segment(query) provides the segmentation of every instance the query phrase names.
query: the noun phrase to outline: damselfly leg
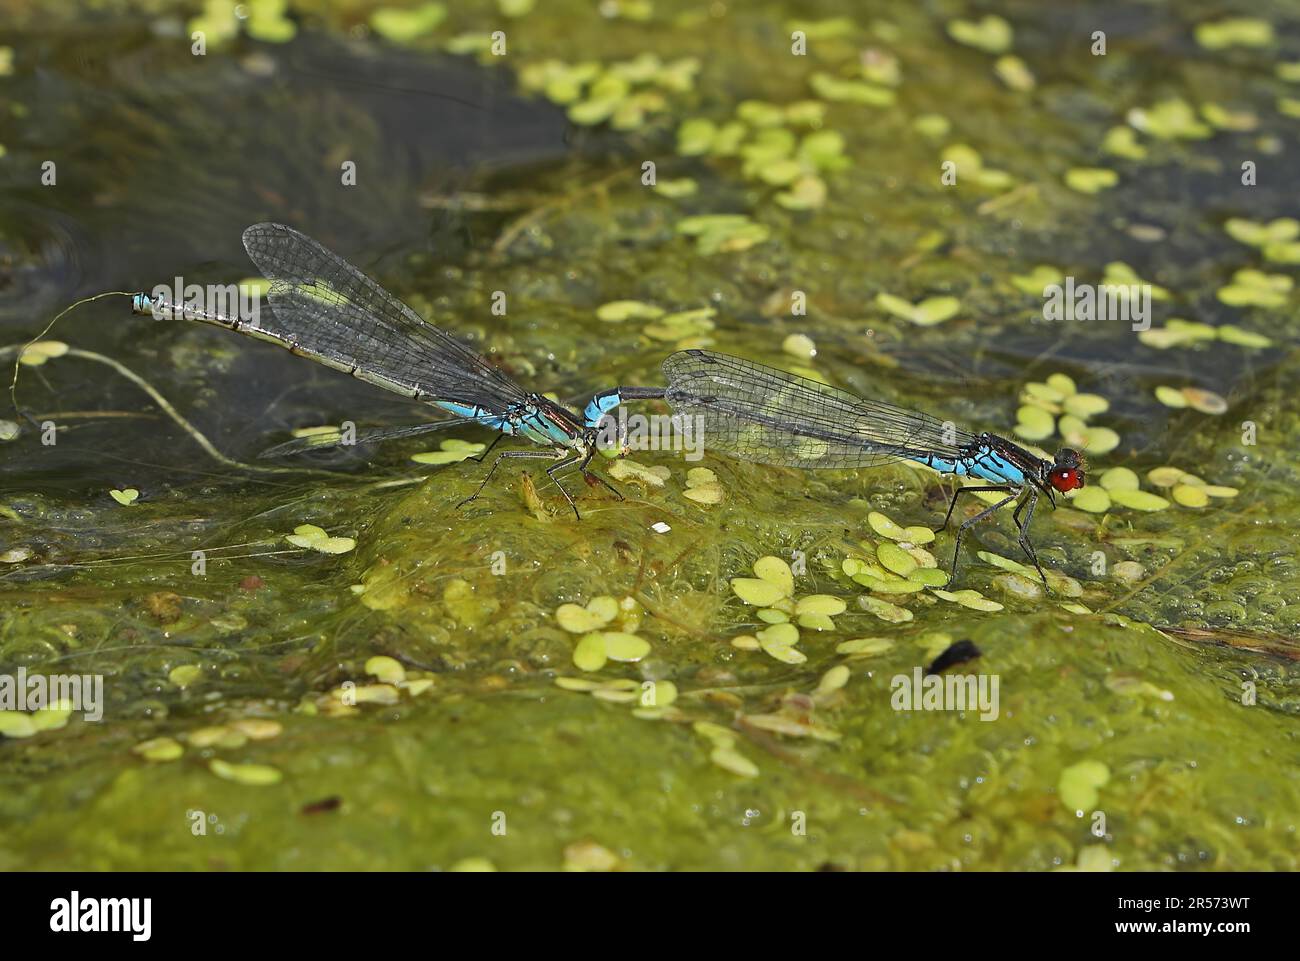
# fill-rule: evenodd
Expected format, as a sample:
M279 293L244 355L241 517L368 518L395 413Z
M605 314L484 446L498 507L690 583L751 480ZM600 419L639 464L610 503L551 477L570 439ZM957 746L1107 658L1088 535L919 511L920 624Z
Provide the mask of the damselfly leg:
M1019 530L1019 545L1030 559L1039 573L1045 588L1048 588L1046 577L1037 557L1036 552L1029 540L1028 533L1038 498L1038 492L1031 489L1029 497L1018 505L1013 514L1013 521ZM1018 515L1028 506L1025 519L1022 523Z
M972 486L966 487L958 486L953 495L941 530L946 530L959 498L962 494L982 492L1001 492L1014 491L1020 489L1013 485L990 485L986 486Z
M472 495L466 498L457 504L458 508L462 507L478 498L485 487L495 473L502 460L519 458L532 459L555 459L556 455L552 452L536 451L507 451L498 455L490 468ZM567 491L565 497L568 498Z
M973 517L961 523L958 529L954 551L953 562L950 577L950 583L955 581L957 568L960 555L960 546L963 535L967 529L992 516L1003 507L1015 499L1020 494L1020 489L1014 488L1006 497ZM978 488L966 488L973 491Z

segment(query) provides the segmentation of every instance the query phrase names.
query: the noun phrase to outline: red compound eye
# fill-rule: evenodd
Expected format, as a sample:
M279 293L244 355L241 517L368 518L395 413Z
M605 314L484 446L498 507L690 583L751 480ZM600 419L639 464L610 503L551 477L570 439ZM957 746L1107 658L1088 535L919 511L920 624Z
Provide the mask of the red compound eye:
M1051 485L1059 492L1063 493L1084 487L1084 474L1080 469L1072 467L1060 467L1050 471L1048 478Z

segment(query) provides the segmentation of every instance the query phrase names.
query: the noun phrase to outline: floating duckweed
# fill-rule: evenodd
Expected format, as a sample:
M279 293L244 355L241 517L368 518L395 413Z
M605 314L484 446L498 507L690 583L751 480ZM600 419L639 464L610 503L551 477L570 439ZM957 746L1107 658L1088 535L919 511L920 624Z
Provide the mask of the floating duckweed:
M817 614L829 616L835 616L844 612L847 608L846 603L840 598L830 595L809 595L799 600L795 606L795 614Z
M1132 561L1123 561L1114 565L1111 570L1111 574L1115 579L1128 584L1136 583L1142 580L1146 575L1145 569L1139 563Z
M989 612L1001 611L1004 605L986 598L975 590L969 589L953 592L937 589L932 592L940 598L974 610Z
M952 144L943 149L941 159L945 163L951 163L956 170L958 178L965 178L984 188L996 191L1005 190L1014 184L1014 178L1005 171L985 167L979 153L966 144Z
M995 75L1009 88L1018 92L1030 92L1036 87L1036 79L1024 61L1019 57L1012 55L1006 55L999 58L994 65Z
M696 250L703 255L743 251L767 240L770 235L770 228L742 214L716 214L687 217L677 224L677 233L696 238Z
M1219 415L1228 411L1228 405L1225 399L1216 393L1201 388L1187 387L1182 390L1189 406L1198 411L1212 415Z
M843 102L876 107L891 107L896 101L896 93L888 87L863 81L838 78L825 72L817 72L810 77L809 84L820 99L835 102Z
M1036 576L1032 577L1027 574L1012 573L995 576L994 583L1006 593L1028 598L1037 598L1042 596L1043 590L1040 582Z
M1069 501L1073 508L1090 513L1105 513L1112 505L1111 498L1105 489L1097 486L1090 486L1072 492Z
M907 531L887 516L877 511L871 511L868 516L868 523L877 534L894 540L901 541L907 539Z
M573 652L573 663L581 670L589 672L599 671L607 661L606 645L603 633L595 631L585 635L580 639Z
M1067 397L1063 402L1062 407L1068 414L1083 420L1109 410L1109 402L1104 398L1094 394L1080 393Z
M949 296L932 297L915 304L904 299L887 293L879 293L876 299L876 304L891 314L921 326L932 326L950 319L960 311L960 302L958 298Z
M781 590L781 596L790 597L794 594L794 579L792 570L787 562L780 558L770 555L766 555L757 559L753 565L753 571L756 577L773 584Z
M717 746L735 745L737 735L733 730L718 724L707 721L697 721L691 726L694 732L710 740Z
M1116 126L1109 129L1103 138L1102 147L1104 152L1126 159L1138 161L1145 159L1148 154L1147 149L1138 142L1134 129L1129 126Z
M989 14L976 21L961 19L952 20L947 25L947 32L951 38L961 44L975 48L989 54L1003 54L1010 49L1013 41L1013 29L1009 22L997 15Z
M1219 498L1233 498L1239 495L1239 490L1233 487L1216 485L1205 485L1203 489L1210 497Z
M1204 488L1183 484L1177 484L1172 490L1171 495L1174 501L1183 506L1191 508L1202 508L1208 505L1210 498Z
M830 616L824 614L814 613L806 613L798 616L798 627L819 631L833 631L835 627L834 623Z
M251 740L268 740L279 736L283 731L283 727L278 721L262 718L242 718L231 722L229 727L241 735Z
M396 704L399 700L399 691L394 685L382 683L367 685L357 685L351 693L355 704L370 703L386 705Z
M815 357L817 353L815 342L805 334L791 334L785 338L782 344L782 351L803 360L809 360Z
M762 650L770 656L786 664L802 664L808 658L792 646L799 640L798 629L792 624L785 623L771 626L757 633L756 638Z
M682 496L702 504L718 504L725 498L725 492L716 475L713 471L706 468L693 468L687 471L686 481L687 487Z
M1180 389L1162 385L1155 388L1154 394L1158 401L1168 407L1179 409L1184 408L1188 406L1187 399Z
M19 711L5 710L0 710L0 735L11 738L24 738L34 736L38 730L34 724L31 715Z
M426 465L443 465L462 461L482 452L486 449L486 445L481 443L472 443L457 439L448 439L440 443L440 450L436 452L423 452L410 456L413 462Z
M915 572L919 566L915 558L906 551L891 542L883 542L877 548L877 557L881 564L888 570L905 578Z
M1106 263L1102 282L1104 286L1118 288L1116 292L1120 297L1127 298L1131 287L1138 287L1148 288L1151 299L1161 301L1170 299L1171 295L1167 289L1145 281L1126 263L1118 261Z
M1110 492L1111 499L1121 506L1144 511L1157 511L1166 509L1170 506L1169 501L1157 495L1139 490L1119 490Z
M219 777L248 786L267 786L279 783L282 779L282 774L278 769L265 765L247 763L243 764L232 764L214 757L209 764L209 769Z
M1291 278L1284 275L1270 274L1249 268L1236 271L1233 275L1231 283L1219 289L1216 295L1221 302L1230 306L1251 306L1267 308L1281 307L1286 305L1293 283Z
M298 525L292 535L285 535L285 540L297 547L329 554L339 554L346 553L354 549L356 545L355 539L344 537L331 537L321 528L314 525Z
M1157 487L1168 488L1178 483L1187 474L1182 469L1171 466L1163 466L1149 471L1147 475L1148 480Z
M750 760L732 748L719 747L714 749L710 755L710 760L716 765L730 772L743 777L757 777L759 773L758 767Z
M1141 696L1150 697L1164 701L1171 701L1175 699L1174 694L1136 676L1112 673L1105 678L1105 686L1114 693L1124 696Z
M370 26L377 33L386 39L396 43L406 43L432 32L442 23L448 13L444 3L430 2L410 9L384 7L374 10L370 17Z
M1205 139L1213 134L1212 128L1198 119L1195 110L1183 100L1175 98L1158 103L1151 108L1133 108L1126 114L1126 120L1134 129L1163 140L1190 139Z
M916 117L912 125L914 130L923 136L933 139L940 139L946 137L951 129L951 123L941 114L927 113Z
M1257 48L1273 45L1274 39L1273 26L1267 21L1262 19L1241 17L1198 24L1195 29L1196 43L1208 50L1219 50L1234 46Z
M605 303L595 309L595 314L598 318L612 324L620 323L625 320L655 320L664 315L664 309L638 300L611 300L611 303Z
M1300 221L1293 218L1277 218L1267 223L1263 223L1241 218L1229 218L1224 224L1224 228L1230 237L1244 244L1257 247L1261 249L1273 244L1282 244L1300 238Z
M904 578L891 574L880 577L868 572L862 572L853 577L854 581L867 589L877 593L890 594L907 594L920 592L927 585L915 576Z
M1077 418L1067 416L1061 418L1057 425L1063 439L1069 444L1090 454L1099 455L1108 453L1118 446L1120 438L1114 430L1101 426L1087 425Z
M641 707L656 708L665 708L670 706L677 700L678 690L674 682L667 680L649 682L642 688L640 701Z
M168 675L169 682L181 688L189 687L203 675L203 668L197 665L181 665L171 670Z
M935 567L925 566L914 571L906 577L908 581L925 587L940 587L947 583L949 577L947 573Z
M1097 482L1108 491L1124 489L1129 490L1136 490L1140 488L1140 481L1135 472L1125 467L1115 467L1104 471Z
M859 604L867 612L887 622L894 623L901 623L911 621L914 615L910 610L889 603L880 599L867 595L859 598Z
M1058 792L1063 804L1071 811L1091 811L1098 801L1098 790L1110 780L1110 769L1102 762L1091 760L1084 760L1063 770L1058 781Z
M623 632L600 632L604 643L604 654L610 660L633 663L639 661L650 653L651 647L647 641L635 635Z
M639 463L629 458L622 458L614 462L609 469L609 474L613 479L628 482L639 483L649 487L662 487L671 475L670 468L660 466L650 467Z
M214 746L229 749L236 749L243 746L247 741L247 736L224 725L216 725L198 728L185 735L187 741L194 747L201 749Z
M125 489L110 489L109 494L112 499L122 506L128 506L134 503L138 499L140 492L134 488L129 488Z
M365 663L364 668L365 673L375 677L381 682L393 684L397 684L405 680L406 672L402 664L395 659L388 656L379 655L370 657Z
M1015 434L1028 440L1036 441L1045 439L1051 436L1055 430L1055 419L1051 413L1041 407L1029 405L1024 405L1017 410L1017 421L1013 429Z
M810 175L805 175L796 180L790 190L777 193L774 198L777 204L789 210L812 210L824 206L827 196L827 186L821 178Z
M989 564L1007 571L1023 574L1037 573L1034 570L1019 562L988 551L977 551L977 557Z
M52 340L46 340L33 343L25 347L19 357L19 362L24 365L34 367L42 365L51 359L64 356L70 348L65 342Z
M847 666L838 665L825 672L819 682L815 693L825 695L845 687L851 676L851 671Z
M742 600L749 604L759 607L767 608L786 595L783 589L779 585L761 578L732 578L731 585L733 592Z
M71 701L62 699L46 707L37 709L29 715L31 723L36 732L61 729L66 726L73 710L73 705Z
M1204 389L1189 387L1180 389L1162 385L1156 388L1154 393L1157 399L1166 406L1177 409L1189 407L1204 413L1215 415L1223 414L1228 408L1227 402L1220 395Z
M166 762L175 760L183 756L183 746L175 740L169 737L158 737L138 743L131 749L134 753L149 761L158 762Z
M577 692L588 693L595 690L601 686L600 682L582 678L560 676L555 678L555 684L565 690Z
M852 639L841 643L836 647L836 652L845 655L869 656L884 653L894 647L894 642L888 638L878 637L865 637Z
M601 595L593 598L585 607L571 603L561 605L555 612L557 623L565 630L571 633L580 634L598 630L611 622L619 613L619 603L613 596Z
M1021 275L1012 275L1009 279L1011 284L1018 290L1030 296L1037 297L1043 297L1045 288L1063 283L1065 279L1064 275L1059 269L1049 265L1038 264L1029 273Z
M751 635L742 635L736 637L731 640L731 645L739 650L753 651L761 649L761 645L757 638Z
M790 621L790 615L783 611L772 608L765 608L757 611L756 616L761 620L769 624L784 623Z
M1064 181L1067 187L1077 192L1088 194L1093 194L1112 188L1118 184L1119 180L1118 174L1114 171L1106 168L1085 168L1079 167L1068 170L1065 175Z

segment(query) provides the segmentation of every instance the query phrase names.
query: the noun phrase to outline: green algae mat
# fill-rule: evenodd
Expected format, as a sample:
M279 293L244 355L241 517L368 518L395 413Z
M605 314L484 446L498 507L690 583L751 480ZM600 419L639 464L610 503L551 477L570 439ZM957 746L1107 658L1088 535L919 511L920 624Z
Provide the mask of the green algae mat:
M0 356L20 407L0 418L0 869L809 870L1295 870L1300 864L1300 540L1299 294L1300 9L1289 3L929 3L478 2L395 5L282 1L107 3L16 3L0 34ZM546 461L506 460L475 501L494 434L476 427L269 462L256 453L314 428L385 428L428 419L418 406L266 345L197 324L132 315L120 293L60 311L96 293L255 281L237 240L245 225L269 219L308 232L528 386L572 405L614 384L662 385L662 359L690 347L734 354L1051 453L1070 446L1087 458L1087 485L1040 506L1031 526L1046 584L1021 552L1008 510L966 532L957 582L948 583L956 526L941 527L955 479L899 463L867 471L795 471L664 442L595 463L624 496L568 476L581 521L543 473ZM968 520L1002 494L963 496L953 521Z

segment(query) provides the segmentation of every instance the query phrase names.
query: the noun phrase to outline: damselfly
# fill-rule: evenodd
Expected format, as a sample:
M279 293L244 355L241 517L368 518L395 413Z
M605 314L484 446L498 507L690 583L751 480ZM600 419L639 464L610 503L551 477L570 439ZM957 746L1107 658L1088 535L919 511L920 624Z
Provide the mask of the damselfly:
M999 491L1007 496L959 525L950 578L955 580L961 540L966 530L1017 500L1013 518L1019 532L1019 544L1046 583L1046 578L1027 534L1040 493L1055 506L1055 495L1085 486L1085 466L1077 450L1060 448L1050 462L993 433L971 434L926 414L861 397L816 381L753 362L705 350L685 350L669 356L662 365L668 384L661 392L676 415L693 417L706 447L747 461L803 468L862 469L902 460L918 462L939 472L986 481L984 485L959 487L954 493L943 524L946 529L961 494ZM599 394L587 411L587 417L616 406L621 399L646 398L650 389L615 389Z
M133 299L133 311L160 319L184 318L211 324L282 346L291 352L416 401L427 403L454 416L418 425L360 433L353 439L341 434L314 435L281 444L262 453L267 458L346 443L367 443L475 423L500 432L489 448L475 460L481 461L503 435L522 437L550 451L509 451L499 454L475 492L461 504L476 499L503 459L551 459L557 462L545 470L580 519L577 507L557 475L575 466L585 479L598 481L622 499L616 488L587 468L600 445L600 418L589 422L567 408L527 389L453 336L428 321L345 260L296 230L279 224L261 222L244 230L242 243L253 262L270 281L270 310L239 318L191 304L173 304L140 292ZM597 395L592 409L610 406Z

